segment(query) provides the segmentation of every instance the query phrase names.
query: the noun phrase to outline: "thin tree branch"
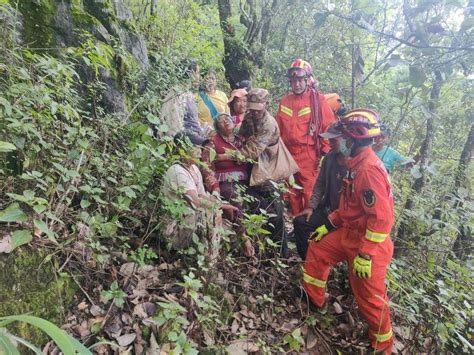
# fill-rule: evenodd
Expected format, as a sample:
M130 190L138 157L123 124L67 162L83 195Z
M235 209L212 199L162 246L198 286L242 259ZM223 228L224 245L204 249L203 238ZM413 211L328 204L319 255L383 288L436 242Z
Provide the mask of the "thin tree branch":
M351 23L357 27L370 32L396 41L400 43L413 48L424 49L428 48L433 49L438 49L456 51L474 51L474 47L459 47L439 46L423 45L419 45L412 43L407 40L398 37L392 34L379 31L375 30L376 29L371 29L364 25L359 23L351 17L345 16L334 12L330 12L330 14L338 18L342 19Z
M401 43L398 44L387 52L387 53L380 61L376 63L372 69L366 76L358 85L357 83L357 87L362 86L370 77L373 74L379 69L382 64L384 64L391 54L396 50L403 44Z

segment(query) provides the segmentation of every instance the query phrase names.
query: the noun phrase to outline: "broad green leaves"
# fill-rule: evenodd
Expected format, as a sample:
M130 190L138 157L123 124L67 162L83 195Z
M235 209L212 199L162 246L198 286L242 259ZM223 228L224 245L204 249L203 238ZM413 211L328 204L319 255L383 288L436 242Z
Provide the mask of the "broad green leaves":
M0 222L24 222L28 219L26 214L20 208L18 203L13 203L6 209L2 211L0 211Z
M117 281L115 280L111 285L110 290L104 290L101 292L101 296L106 302L112 299L114 303L117 307L122 308L124 304L127 294L122 290L120 288Z
M301 328L296 328L296 329L292 331L292 333L286 335L283 340L285 343L289 345L290 349L295 351L299 351L300 349L304 344L304 340L302 336L301 335Z
M24 244L26 244L32 240L33 238L31 231L27 230L17 230L12 233L11 238L11 244L12 250Z
M5 114L5 115L10 116L12 115L12 109L11 105L9 101L2 97L0 97L0 105L3 106L3 110Z
M8 152L16 150L16 149L15 145L12 144L7 142L1 141L0 142L0 153Z
M50 230L45 222L41 220L35 219L34 222L34 227L47 236L52 242L57 243L56 237L56 233Z
M411 84L415 87L422 87L427 78L425 73L423 69L419 66L410 66L409 69L409 80Z

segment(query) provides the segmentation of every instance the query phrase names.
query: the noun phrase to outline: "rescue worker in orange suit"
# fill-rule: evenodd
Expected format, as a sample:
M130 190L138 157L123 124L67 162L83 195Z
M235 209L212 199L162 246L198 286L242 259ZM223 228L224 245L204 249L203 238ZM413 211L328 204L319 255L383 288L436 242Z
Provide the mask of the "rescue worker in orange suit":
M329 144L319 137L336 119L335 115L327 103L325 98L317 89L312 74L312 69L309 63L300 59L296 59L286 73L292 92L282 98L279 107L276 119L280 129L282 139L301 170L295 176L295 181L301 188L290 188L289 202L292 214L296 215L308 206L317 176L320 158L330 150Z
M331 266L345 260L349 263L349 280L361 314L368 324L372 350L381 354L391 354L393 338L388 300L384 283L388 266L393 255L393 244L389 235L394 221L393 198L389 177L383 164L370 147L375 137L380 136L380 126L378 114L374 111L363 109L356 109L347 112L342 119L342 132L341 151L347 158L347 174L343 181L338 208L329 215L327 220L315 230L312 236L303 269L303 286L313 304L324 308L326 300L325 288Z

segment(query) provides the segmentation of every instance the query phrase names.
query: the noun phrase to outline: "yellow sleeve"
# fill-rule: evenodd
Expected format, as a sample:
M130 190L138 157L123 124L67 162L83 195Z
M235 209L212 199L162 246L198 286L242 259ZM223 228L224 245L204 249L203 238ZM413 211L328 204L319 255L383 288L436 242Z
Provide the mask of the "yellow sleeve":
M217 111L220 113L224 112L226 113L230 113L230 111L229 107L227 103L228 99L225 93L221 91L217 90L215 96L213 97L213 101L216 106Z
M228 98L225 93L221 93L223 94L223 97L225 105L225 112L229 114L230 114L230 108L228 104Z
M206 123L211 127L213 127L213 123L211 115L209 110L204 102L201 98L199 94L196 95L196 96L198 112L198 117L201 125L202 124Z

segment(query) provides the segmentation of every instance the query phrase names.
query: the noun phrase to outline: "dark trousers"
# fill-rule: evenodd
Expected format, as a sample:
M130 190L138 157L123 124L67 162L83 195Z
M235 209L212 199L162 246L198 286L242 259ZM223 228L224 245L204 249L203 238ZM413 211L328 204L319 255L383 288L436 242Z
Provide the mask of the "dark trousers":
M328 213L326 208L317 208L310 217L309 221L306 221L306 216L300 216L294 219L293 223L294 225L294 234L296 241L297 250L300 257L305 260L306 255L308 247L308 241L310 236L314 231L318 227L325 223L327 220Z
M271 216L268 221L266 228L271 234L271 239L276 242L281 242L281 255L286 258L288 255L288 247L287 236L284 221L284 208L283 201L280 195L273 187L264 185L266 186L256 186L250 187L246 192L256 200L249 205L251 212L260 215L260 209L266 210Z

